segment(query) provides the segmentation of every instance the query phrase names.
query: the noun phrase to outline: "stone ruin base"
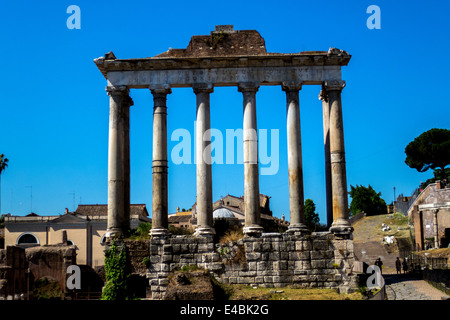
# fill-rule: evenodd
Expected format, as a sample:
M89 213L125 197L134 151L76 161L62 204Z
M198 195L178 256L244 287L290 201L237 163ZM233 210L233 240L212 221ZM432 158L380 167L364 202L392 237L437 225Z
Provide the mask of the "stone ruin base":
M349 293L357 290L357 275L352 272L354 260L353 240L339 238L328 232L320 232L309 235L301 235L286 233L263 233L261 237L246 237L236 242L214 245L212 238L206 237L182 236L172 236L150 240L150 260L147 272L152 295L152 299L163 299L169 282L168 278L172 271L187 265L194 265L207 270L221 283L230 284L245 284L253 286L274 287L295 286L305 288L326 288L337 289L342 293Z

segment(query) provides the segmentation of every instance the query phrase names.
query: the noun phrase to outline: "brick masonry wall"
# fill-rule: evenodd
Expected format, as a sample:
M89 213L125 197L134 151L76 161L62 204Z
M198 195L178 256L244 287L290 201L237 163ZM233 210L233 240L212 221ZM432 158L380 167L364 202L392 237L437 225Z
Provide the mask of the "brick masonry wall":
M260 238L247 237L237 242L215 245L211 239L203 237L181 236L173 236L162 239L152 239L149 246L150 258L147 275L151 289L153 299L163 299L168 283L168 277L174 269L187 265L196 265L201 268L207 269L219 282L231 284L245 284L266 287L277 287L288 286L330 288L339 289L340 292L350 292L357 289L357 276L352 272L354 257L352 240L334 238L333 234L326 232L303 236L285 233L265 233Z

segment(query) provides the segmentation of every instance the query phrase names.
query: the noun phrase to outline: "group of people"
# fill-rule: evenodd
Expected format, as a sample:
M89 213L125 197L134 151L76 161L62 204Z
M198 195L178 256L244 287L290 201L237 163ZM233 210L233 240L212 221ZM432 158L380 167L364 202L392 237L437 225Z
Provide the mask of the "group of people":
M401 274L402 269L403 267L403 271L405 274L408 270L408 267L407 258L403 258L403 263L398 256L395 262L395 265L397 273L397 274ZM381 258L378 258L375 262L374 264L379 267L379 268L381 272L382 268L383 263L381 260Z
M408 270L408 265L407 260L408 259L404 258L402 263L398 256L395 262L397 274L401 273L401 272L402 267L405 274Z

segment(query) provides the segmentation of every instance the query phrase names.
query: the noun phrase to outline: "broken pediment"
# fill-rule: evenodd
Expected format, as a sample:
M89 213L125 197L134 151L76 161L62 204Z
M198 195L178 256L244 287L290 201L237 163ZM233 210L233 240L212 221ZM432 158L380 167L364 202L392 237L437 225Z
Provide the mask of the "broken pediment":
M192 37L186 49L170 49L163 53L156 56L157 57L203 57L226 56L236 56L243 55L247 56L258 55L267 55L264 38L255 30L234 30L233 25L224 25L220 26L216 26L215 31L211 31L210 35L202 35L192 36Z

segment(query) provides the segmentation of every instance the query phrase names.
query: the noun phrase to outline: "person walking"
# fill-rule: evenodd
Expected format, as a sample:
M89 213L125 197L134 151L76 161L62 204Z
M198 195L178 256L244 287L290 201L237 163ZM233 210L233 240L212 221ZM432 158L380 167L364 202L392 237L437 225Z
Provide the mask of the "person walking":
M380 274L382 274L382 267L383 263L380 257L375 261L375 265L379 267L380 271Z
M403 262L402 263L403 270L406 275L407 270L408 272L408 267L407 258L404 258Z
M401 274L402 264L401 260L400 260L398 256L395 262L395 263L397 274Z

